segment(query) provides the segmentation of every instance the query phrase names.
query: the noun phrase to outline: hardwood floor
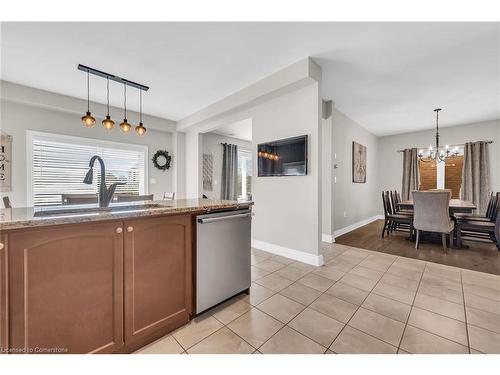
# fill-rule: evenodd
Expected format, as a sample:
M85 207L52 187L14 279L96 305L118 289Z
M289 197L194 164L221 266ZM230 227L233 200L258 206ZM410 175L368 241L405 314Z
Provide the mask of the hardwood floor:
M408 233L402 232L394 232L389 236L381 237L383 224L383 220L378 220L374 222L338 237L335 239L336 243L390 254L403 256L472 270L500 275L500 253L494 244L469 241L464 241L464 244L470 247L467 249L449 249L447 254L443 253L441 243L423 240L420 244L418 250L414 249L415 243L408 240Z

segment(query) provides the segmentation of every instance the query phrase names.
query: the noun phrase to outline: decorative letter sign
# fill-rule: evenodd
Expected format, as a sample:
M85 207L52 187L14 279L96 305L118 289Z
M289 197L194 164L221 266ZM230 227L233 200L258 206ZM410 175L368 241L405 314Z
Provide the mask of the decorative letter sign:
M12 144L12 137L7 135L0 135L0 192L7 192L11 191L11 166Z

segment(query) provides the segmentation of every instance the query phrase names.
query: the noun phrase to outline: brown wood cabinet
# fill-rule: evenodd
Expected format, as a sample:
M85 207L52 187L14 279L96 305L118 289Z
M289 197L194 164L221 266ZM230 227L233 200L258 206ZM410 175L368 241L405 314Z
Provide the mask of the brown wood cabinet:
M0 353L3 353L8 347L8 303L7 294L8 283L7 254L7 247L6 234L0 232Z
M15 231L9 234L9 251L10 349L37 352L48 350L73 353L108 353L121 350L124 344L123 337L123 236L122 223L110 222L104 222L96 224L84 224Z
M133 350L187 323L192 310L192 235L189 215L158 217L126 221L124 225L125 233L124 243L125 299L125 340L127 347Z
M3 232L0 241L5 246L0 251L0 346L9 347L10 352L29 352L108 353L131 352L187 323L193 310L193 239L191 214L105 222L22 229Z

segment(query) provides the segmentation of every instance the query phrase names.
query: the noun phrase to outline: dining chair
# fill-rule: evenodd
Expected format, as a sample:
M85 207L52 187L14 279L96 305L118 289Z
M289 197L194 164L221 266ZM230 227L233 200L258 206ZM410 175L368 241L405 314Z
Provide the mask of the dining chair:
M487 209L484 215L475 214L459 213L455 213L454 217L457 220L480 221L495 221L498 208L497 203L500 199L500 191L495 194L492 192L490 195L489 203L488 204Z
M500 199L496 199L496 205L491 209L490 220L484 221L479 220L457 219L457 246L462 247L462 241L464 238L471 240L482 240L491 241L496 244L497 249L500 251ZM500 196L497 192L496 197Z
M384 238L385 234L389 235L392 231L398 231L402 230L410 232L410 238L413 234L413 217L408 215L404 215L398 214L393 212L390 200L390 191L383 191L382 196L384 212L384 224L382 234L382 238Z
M98 202L98 198L97 194L62 194L61 196L62 204L65 205L87 204L91 204L96 203Z
M413 215L413 210L403 209L402 210L399 206L400 201L401 202L400 196L397 190L393 190L395 191L390 191L391 202L392 202L393 213L401 214L406 215Z
M449 204L451 197L451 192L447 191L412 191L414 206L414 216L413 225L416 231L416 241L415 248L418 249L421 231L439 233L441 233L443 248L444 252L447 253L447 236L450 236L450 242L452 237L450 235L454 228L454 223L449 214Z
M10 200L8 196L5 196L1 199L3 200L4 208L12 208Z
M153 200L153 194L145 195L141 195L121 194L115 194L113 201L116 202L127 202L140 201L144 201Z
M175 198L175 192L164 192L163 199L166 200L174 200Z

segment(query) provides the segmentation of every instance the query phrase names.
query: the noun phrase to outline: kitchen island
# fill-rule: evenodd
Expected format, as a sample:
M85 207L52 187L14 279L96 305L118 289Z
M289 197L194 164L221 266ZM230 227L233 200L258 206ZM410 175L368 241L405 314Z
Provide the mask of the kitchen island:
M93 205L44 208L17 208L0 210L0 351L12 353L124 353L132 352L185 324L193 317L195 306L195 261L196 232L195 219L197 215L213 212L250 208L252 202L244 202L196 199L192 200L153 201L111 205L110 209L100 209Z

